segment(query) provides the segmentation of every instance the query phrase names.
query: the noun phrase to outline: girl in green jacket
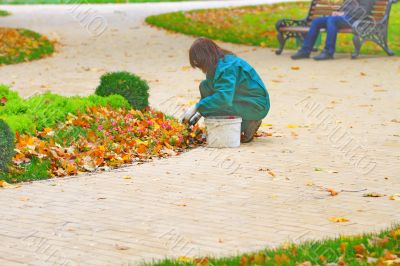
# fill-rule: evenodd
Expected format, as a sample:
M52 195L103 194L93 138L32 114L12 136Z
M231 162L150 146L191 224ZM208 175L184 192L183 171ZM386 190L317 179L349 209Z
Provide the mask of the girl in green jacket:
M190 63L192 67L201 69L206 75L206 79L200 83L200 88L201 100L186 111L183 117L183 122L189 122L195 115L199 113L203 116L237 116L242 117L242 142L245 143L252 141L261 124L261 120L267 116L270 106L269 95L263 82L255 70L246 62L229 51L225 50L221 48L211 40L204 38L200 38L195 41L191 47L189 53Z

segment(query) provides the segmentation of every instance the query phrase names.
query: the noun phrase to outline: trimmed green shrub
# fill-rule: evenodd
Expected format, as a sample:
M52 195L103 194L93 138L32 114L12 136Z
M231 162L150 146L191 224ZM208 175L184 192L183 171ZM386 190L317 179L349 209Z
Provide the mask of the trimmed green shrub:
M11 15L11 13L5 10L0 10L0 17L7 16Z
M0 171L6 172L8 166L11 162L12 158L13 157L15 153L14 148L15 150L15 138L10 128L6 123L6 122L0 119Z
M92 95L88 97L66 97L50 93L46 93L34 96L25 100L19 97L18 93L11 90L7 86L0 85L0 99L5 98L5 103L0 105L0 119L3 119L9 125L13 132L26 133L33 133L37 130L42 130L46 128L52 127L57 125L57 123L63 122L69 113L74 114L78 112L84 113L87 107L100 106L110 106L115 109L119 108L123 108L127 109L131 108L127 100L122 95L112 95L107 97L103 97L96 95Z
M149 96L148 89L149 91L149 87L146 81L135 75L131 73L122 71L124 72L115 72L106 74L101 77L100 84L97 88L95 94L102 96L107 96L115 94L123 96L131 105L133 108L141 110L145 109L149 104L148 100Z

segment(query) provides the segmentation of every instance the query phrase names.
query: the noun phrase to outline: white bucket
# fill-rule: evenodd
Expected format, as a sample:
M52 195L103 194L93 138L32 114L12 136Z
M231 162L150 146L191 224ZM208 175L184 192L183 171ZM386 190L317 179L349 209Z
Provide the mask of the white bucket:
M242 118L235 116L213 116L205 118L205 124L207 132L207 146L211 148L235 148L240 146L241 126Z

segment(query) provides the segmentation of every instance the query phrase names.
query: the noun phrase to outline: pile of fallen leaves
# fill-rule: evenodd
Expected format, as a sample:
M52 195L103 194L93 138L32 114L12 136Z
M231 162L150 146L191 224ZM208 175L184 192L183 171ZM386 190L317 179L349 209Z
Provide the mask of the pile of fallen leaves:
M88 107L86 113L74 115L70 114L65 122L56 128L47 128L33 135L24 135L16 134L16 154L13 160L13 166L16 171L20 170L33 159L49 160L51 164L50 172L52 176L60 176L74 175L84 172L92 172L98 170L104 170L126 164L145 161L155 157L163 157L178 154L188 148L200 145L204 142L204 131L197 126L190 128L174 119L167 117L161 112L153 110L142 111L136 110L114 109L107 107Z
M52 43L45 37L37 33L24 29L4 28L0 27L0 64L7 64L20 62L27 61L40 58L50 54L54 51L54 47Z

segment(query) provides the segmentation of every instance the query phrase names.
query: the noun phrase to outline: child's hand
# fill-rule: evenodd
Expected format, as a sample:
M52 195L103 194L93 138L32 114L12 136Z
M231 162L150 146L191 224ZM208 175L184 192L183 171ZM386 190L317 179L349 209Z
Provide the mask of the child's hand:
M194 116L197 110L197 105L195 105L197 104L193 105L187 109L182 118L182 122L184 123L188 123L190 119Z

